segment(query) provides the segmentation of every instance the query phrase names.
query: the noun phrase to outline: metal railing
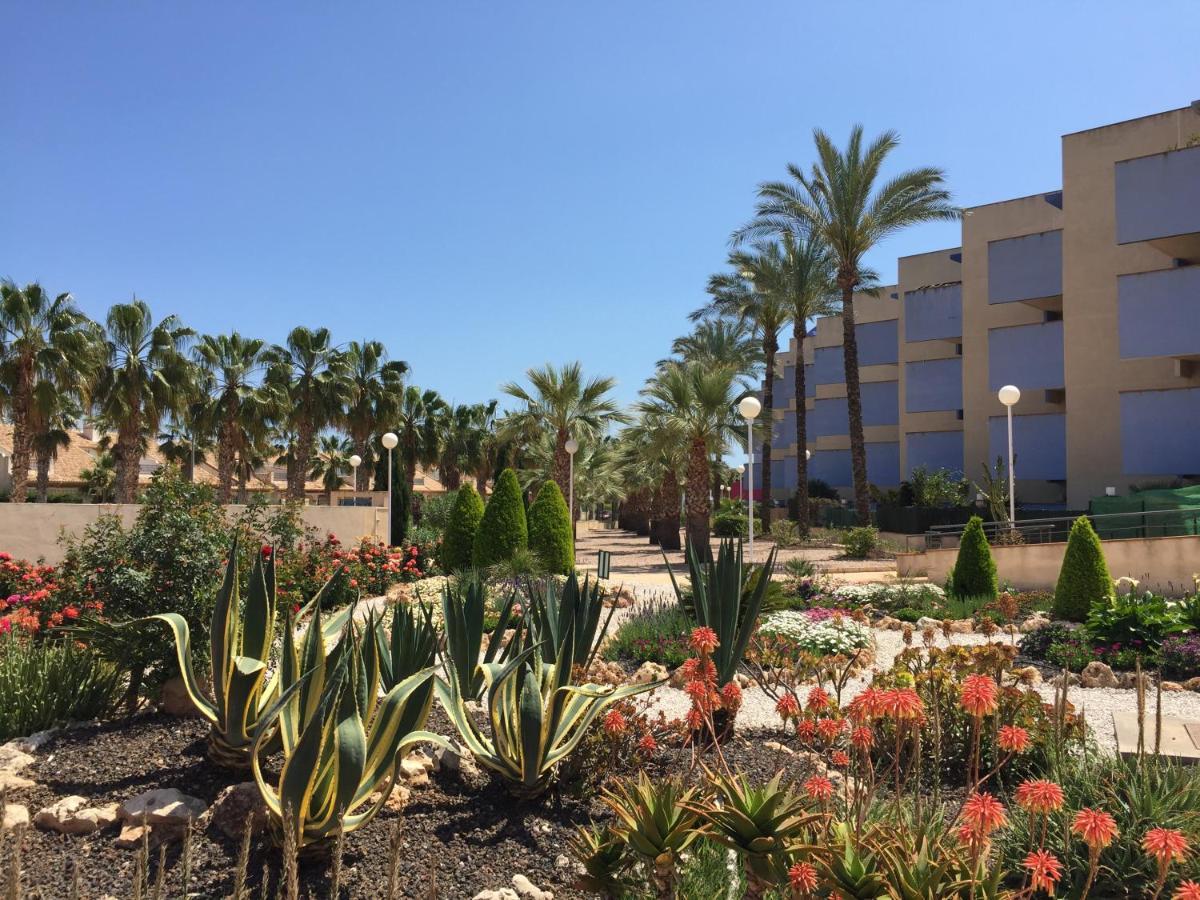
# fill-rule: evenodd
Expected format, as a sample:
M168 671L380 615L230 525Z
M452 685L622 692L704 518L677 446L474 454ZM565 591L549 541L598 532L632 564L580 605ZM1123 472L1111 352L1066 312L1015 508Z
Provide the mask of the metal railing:
M1144 538L1200 534L1200 509L1162 509L1086 515L1104 540L1124 538ZM1028 544L1065 542L1077 515L1027 519L1018 519L1015 524L1007 522L984 522L983 527L990 544L1005 543L1007 536L1015 532L1021 539L1011 542ZM934 526L924 533L906 536L906 550L935 549L957 546L966 525Z

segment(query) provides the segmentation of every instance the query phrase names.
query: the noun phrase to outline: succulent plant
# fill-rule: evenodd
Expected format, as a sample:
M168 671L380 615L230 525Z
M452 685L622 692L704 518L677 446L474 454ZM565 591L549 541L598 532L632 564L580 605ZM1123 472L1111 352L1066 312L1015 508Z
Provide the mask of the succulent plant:
M602 627L603 600L599 583L586 576L581 586L576 574L572 572L561 585L554 576L529 584L529 621L534 640L542 643L545 652L550 653L556 650L568 630L572 630L573 638L572 656L586 670L590 667L616 610L615 605L610 609Z
M516 595L511 592L500 610L497 623L490 633L487 648L483 649L484 619L487 603L487 586L477 574L468 574L457 580L456 584L447 583L443 588L442 603L447 658L455 673L455 679L465 699L477 700L483 692L484 682L480 659L486 664L505 658L503 637L513 618L513 611Z
M641 771L635 781L619 780L603 791L603 799L618 819L612 831L633 854L650 866L656 897L672 899L675 895L676 868L681 854L698 839L706 835L706 825L692 803L697 797L697 787L685 788L677 777L654 782Z

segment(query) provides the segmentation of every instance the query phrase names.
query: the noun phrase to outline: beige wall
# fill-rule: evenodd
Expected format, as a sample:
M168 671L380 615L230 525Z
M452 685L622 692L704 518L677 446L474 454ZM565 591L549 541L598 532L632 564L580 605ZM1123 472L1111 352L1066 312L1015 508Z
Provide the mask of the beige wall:
M1193 587L1193 576L1200 568L1200 536L1190 535L1164 538L1108 540L1101 543L1112 578L1130 577L1138 580L1143 588L1178 596L1191 591ZM1010 583L1022 590L1052 590L1056 584L1067 543L991 547L1001 581ZM901 577L927 576L932 583L943 584L957 557L957 547L897 555L898 572Z
M103 515L116 514L127 525L132 522L141 508L138 504L100 504L30 503L24 504L0 503L0 549L17 558L33 560L42 559L49 563L59 563L63 555L60 538L63 534L78 535ZM329 507L305 506L300 513L305 526L336 534L343 543L350 543L362 537L385 538L387 526L386 510L376 507ZM228 515L235 516L244 510L243 506L232 505L226 507Z

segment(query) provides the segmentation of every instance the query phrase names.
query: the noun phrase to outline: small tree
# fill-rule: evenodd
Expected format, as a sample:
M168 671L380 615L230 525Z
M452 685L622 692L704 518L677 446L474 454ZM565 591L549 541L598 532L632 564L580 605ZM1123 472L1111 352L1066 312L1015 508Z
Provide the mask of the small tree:
M473 552L473 563L479 569L509 560L515 551L528 548L528 530L521 490L515 472L507 468L497 480L492 495L487 504L474 539Z
M985 597L993 600L998 594L997 571L983 527L981 517L973 516L969 521L961 537L959 551L952 575L951 587L955 597Z
M571 529L570 515L561 491L554 481L546 481L528 511L529 548L537 555L549 573L569 575L574 569L574 550Z
M470 483L465 483L459 490L446 527L442 545L440 562L443 569L452 572L470 568L472 564L475 537L484 514L484 503L475 489Z
M1086 619L1093 603L1111 598L1114 593L1114 586L1103 553L1100 540L1086 516L1081 516L1073 523L1055 590L1053 608L1056 617L1071 621L1081 622Z

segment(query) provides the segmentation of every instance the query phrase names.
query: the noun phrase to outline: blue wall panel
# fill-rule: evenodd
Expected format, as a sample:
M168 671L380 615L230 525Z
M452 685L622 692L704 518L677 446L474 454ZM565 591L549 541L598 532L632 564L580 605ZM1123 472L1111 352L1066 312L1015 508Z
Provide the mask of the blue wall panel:
M962 361L960 357L945 359L911 362L906 364L906 387L905 408L908 413L956 410L963 408L962 389Z
M1064 387L1063 356L1063 322L1059 320L1028 325L991 329L988 334L989 352L989 388L994 391L1007 384L1013 384L1022 389L1051 389Z
M844 359L841 345L833 347L817 348L814 352L814 360L812 372L812 384L836 384L844 382Z
M1067 476L1065 415L1059 414L1016 416L1013 423L1015 464L1017 480L1065 480ZM989 417L989 458L986 462L990 469L998 457L1007 462L1007 428L1005 416Z
M772 447L788 447L795 443L797 438L796 431L796 415L795 411L790 410L785 413L783 418L775 421L772 436Z
M805 365L805 394L806 398L815 397L816 391L815 365L810 363Z
M962 287L960 282L906 292L904 299L906 334L906 342L915 342L936 339L952 339L962 337Z
M850 454L848 450L824 450L814 451L812 457L809 461L809 473L810 479L816 479L824 481L833 487L844 488L852 485L852 471Z
M1159 391L1125 392L1120 395L1123 472L1127 475L1143 476L1150 475L1176 476L1200 474L1200 387Z
M860 388L864 426L896 425L899 421L898 383L894 381L861 383Z
M1120 357L1125 358L1200 354L1200 265L1175 268L1118 277Z
M1200 147L1190 147L1174 151L1116 163L1115 171L1117 242L1122 243L1200 232Z
M923 466L930 472L940 469L945 469L959 474L963 473L964 438L962 431L950 431L946 432L914 432L906 435L907 458L908 471L906 477L911 475L913 469Z
M900 481L899 442L872 442L865 445L867 462L868 482L882 488L897 487Z
M989 303L1004 303L1062 295L1062 231L1049 232L990 242L988 246L988 279Z
M811 438L823 437L848 434L848 419L847 402L846 397L817 399L812 410L808 414L808 430Z
M774 385L774 399L778 406L786 405L795 395L795 366L789 365L784 367L783 375L775 378Z
M856 329L860 367L884 364L895 364L898 360L898 320L889 320L858 325Z

